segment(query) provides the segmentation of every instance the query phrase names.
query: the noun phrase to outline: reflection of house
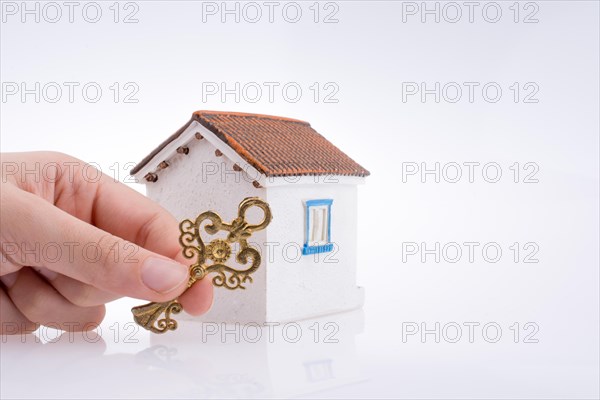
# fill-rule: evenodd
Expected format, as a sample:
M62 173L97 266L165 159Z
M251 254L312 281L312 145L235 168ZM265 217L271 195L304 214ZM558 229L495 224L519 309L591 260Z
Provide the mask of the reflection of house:
M254 322L294 320L356 308L363 304L363 290L356 286L356 249L357 187L369 173L317 132L306 122L292 119L254 114L201 111L194 113L190 121L153 151L130 172L146 183L148 196L162 205L179 219L192 218L207 210L214 210L228 222L235 217L239 203L246 197L257 196L269 202L274 218L266 230L255 233L251 240L262 252L263 266L252 276L253 282L244 290L233 291L216 290L213 309L202 318L206 321ZM233 257L225 263L236 264Z
M137 329L132 333L132 322L114 330L115 324L104 326L104 340L92 332L66 332L55 341L43 344L33 335L3 336L1 345L2 379L0 398L46 398L77 399L88 398L93 387L93 398L144 398L150 399L181 398L279 398L297 396L318 392L320 396L327 397L325 390L336 389L343 385L362 381L355 343L356 336L363 332L364 319L362 309L298 323L300 335L296 341L295 329L290 328L286 341L282 332L283 324L273 329L273 342L269 341L269 328L261 328L261 340L255 342L256 326L246 328L240 339L230 332L236 331L230 325L227 332L219 326L219 331L209 335L201 329L205 322L191 321L180 321L179 329L166 335L153 335ZM315 323L319 323L321 334L315 344ZM327 323L335 324L336 332L324 328ZM110 384L98 384L98 376ZM54 361L59 363L57 368L48 368ZM32 375L36 377L35 384L30 383ZM331 360L329 370L324 360Z
M286 334L285 324L261 328L260 340L255 341L257 325L247 328L243 324L236 326L193 321L182 321L177 331L167 335L151 335L152 347L138 354L138 362L163 371L166 376L177 376L181 385L186 386L188 395L205 398L263 398L272 397L279 398L304 395L362 381L356 352L355 337L363 331L364 318L362 309L329 317L295 323ZM328 323L336 327L335 334L325 337L333 331L323 327ZM317 341L315 329L319 329L320 333Z
M332 364L333 360L329 359L323 359L304 363L305 368L307 377L307 381L312 382L334 379Z

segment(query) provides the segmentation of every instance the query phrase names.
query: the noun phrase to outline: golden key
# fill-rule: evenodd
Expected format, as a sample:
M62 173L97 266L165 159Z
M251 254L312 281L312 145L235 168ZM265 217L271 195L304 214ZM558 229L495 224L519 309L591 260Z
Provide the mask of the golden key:
M188 288L208 274L215 273L212 281L215 286L224 287L231 290L238 289L245 289L244 284L252 281L251 275L259 268L261 261L260 253L254 248L248 245L247 240L253 233L266 228L272 219L271 209L267 203L256 197L250 197L244 199L238 206L238 215L230 224L224 223L219 215L211 211L204 212L197 217L195 221L187 219L182 221L179 226L180 230L179 242L183 249L184 258L191 259L196 257L196 262L190 266L190 278L188 284ZM156 333L164 333L168 331L177 329L177 321L170 316L181 312L183 306L175 299L167 302L159 303L154 302L132 308L135 322L146 329ZM260 223L251 226L246 220L246 211L253 206L263 209L264 217ZM211 222L203 228L207 233L213 235L222 230L229 232L226 239L215 239L205 245L201 237L201 224L205 221ZM240 270L223 264L230 258L232 250L231 246L236 243L240 245L235 259L241 264L247 264L251 260L250 266L246 269Z

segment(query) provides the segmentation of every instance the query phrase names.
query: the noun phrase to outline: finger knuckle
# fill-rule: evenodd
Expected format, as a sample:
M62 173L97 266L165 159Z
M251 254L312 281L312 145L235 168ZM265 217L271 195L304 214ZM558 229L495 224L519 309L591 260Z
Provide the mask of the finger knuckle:
M121 240L117 237L111 234L106 233L108 234L104 234L99 238L97 243L102 255L101 260L103 264L113 264L118 262L118 248L119 250Z
M24 296L17 302L17 306L22 314L29 320L38 323L45 320L47 316L46 310L47 300L45 294L40 291L32 291L29 296Z
M100 268L95 268L90 274L89 284L96 287L102 287L101 282L104 282L109 284L117 282L111 282L116 276L116 269L119 268L120 261L120 254L121 240L115 236L110 234L102 235L95 244L96 248L94 258L90 260L93 264L97 264Z
M95 297L96 289L89 285L83 284L73 285L74 286L69 293L63 294L71 303L77 306L82 307L91 307L99 305Z
M97 306L85 308L85 312L80 316L78 322L73 325L72 329L79 331L90 331L96 329L104 319L106 312L105 306L101 305L102 306Z
M39 325L35 323L28 320L21 320L19 321L2 321L0 324L0 335L9 335L26 334L31 333L38 329Z

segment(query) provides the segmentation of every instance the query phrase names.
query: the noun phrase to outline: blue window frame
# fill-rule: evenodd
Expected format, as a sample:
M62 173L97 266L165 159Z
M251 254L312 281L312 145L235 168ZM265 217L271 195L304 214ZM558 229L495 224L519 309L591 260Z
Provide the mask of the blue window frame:
M319 253L329 252L333 250L333 244L331 241L331 211L332 199L317 199L313 200L307 200L305 203L306 212L305 225L305 242L302 251L302 255L307 255Z

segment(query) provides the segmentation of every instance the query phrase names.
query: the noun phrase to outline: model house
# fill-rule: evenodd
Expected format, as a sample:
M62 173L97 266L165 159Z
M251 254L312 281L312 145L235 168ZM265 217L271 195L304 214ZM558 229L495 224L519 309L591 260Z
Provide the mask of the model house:
M306 122L288 118L231 112L197 111L186 124L156 148L132 170L131 174L146 185L148 196L171 212L178 220L193 219L203 211L215 211L225 222L236 218L239 202L248 197L257 197L269 203L273 218L267 228L254 234L248 242L261 253L261 265L243 291L216 287L213 308L200 320L222 322L284 322L344 311L361 307L364 299L364 290L356 285L357 253L357 185L363 183L369 172L322 136ZM235 266L235 257L226 253L224 262ZM260 210L247 216L249 221L261 219ZM207 243L212 239L206 233Z

